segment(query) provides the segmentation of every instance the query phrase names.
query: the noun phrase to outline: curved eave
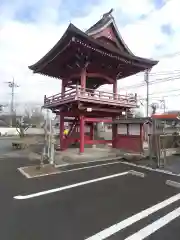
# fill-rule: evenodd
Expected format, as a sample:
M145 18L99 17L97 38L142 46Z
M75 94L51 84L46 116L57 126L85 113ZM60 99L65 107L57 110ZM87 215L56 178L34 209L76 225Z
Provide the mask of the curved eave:
M97 48L100 47L104 49L104 51L108 51L110 53L114 53L125 58L133 60L136 60L148 65L150 65L146 67L152 67L158 63L159 61L148 59L129 54L121 51L117 49L118 50L113 49L110 47L106 45L105 45L96 39L92 38L94 37L89 36L85 33L81 31L81 30L77 28L73 25L71 27L71 30L75 32L77 34L85 39L90 41L91 42L96 44Z
M27 67L31 70L36 71L37 68L39 68L39 66L43 64L47 61L55 57L59 51L62 46L64 42L68 40L68 33L71 29L72 28L72 24L69 24L69 25L65 32L59 41L55 44L53 48L39 60L34 64Z
M133 56L134 56L134 55L128 47L122 37L119 31L115 22L114 18L112 16L109 18L104 19L104 21L103 26L102 24L100 28L96 27L96 24L98 25L99 22L103 21L103 19L99 20L98 22L89 29L86 32L88 36L91 36L97 34L102 31L106 28L110 26L114 29L114 33L118 41L118 44L123 46L125 52Z
M110 47L106 45L106 46L96 39L92 38L94 37L89 36L85 33L83 32L72 24L71 25L71 31L72 31L76 34L91 42L96 44L97 48L99 47L103 48L104 51L108 51L110 53L114 53L125 58L133 60L136 60L148 65L150 65L146 67L152 67L158 63L159 61L148 59L129 54L121 51L117 49L118 50L113 49Z
M91 43L94 43L97 48L101 48L104 51L109 53L110 54L114 53L115 55L123 57L127 59L138 61L143 64L147 66L147 68L151 68L152 67L158 63L158 61L146 59L146 58L137 57L137 56L126 53L119 50L111 49L111 47L107 46L104 45L104 44L83 32L72 24L70 24L64 34L61 38L51 50L43 57L37 62L29 67L29 69L35 71L33 72L38 72L38 69L43 67L44 64L48 64L48 62L52 61L62 50L63 47L75 37L75 38L85 40Z
M119 31L117 26L114 20L114 17L112 22L113 26L114 30L115 28L116 35L120 43L122 43L122 44L127 52L129 54L133 56L135 56L126 44L122 36Z
M94 37L89 36L85 33L80 30L73 25L72 24L73 31L74 31L78 34L82 36L86 39L91 41L91 42L96 44L97 48L100 47L104 49L106 51L108 50L109 53L114 53L125 58L137 61L141 61L140 62L148 65L150 65L146 67L148 68L152 67L155 65L160 61L158 61L149 59L140 57L123 52L117 49L118 50L113 49L110 47L106 45L105 45L96 39L92 38Z
M57 77L56 76L47 74L42 72L39 72L37 73L46 77L53 78L54 79L61 80L61 78ZM35 71L34 73L36 73Z

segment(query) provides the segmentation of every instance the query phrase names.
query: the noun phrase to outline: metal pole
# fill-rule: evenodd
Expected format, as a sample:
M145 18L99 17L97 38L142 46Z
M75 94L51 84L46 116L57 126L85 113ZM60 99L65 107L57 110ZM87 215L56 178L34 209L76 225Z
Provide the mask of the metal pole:
M49 116L49 109L47 109L46 125L47 135L47 154L49 160L50 152L50 131Z
M47 125L48 129L47 134L47 139L48 153L47 154L49 160L51 157L51 139L52 135L51 137L52 133L52 122L51 121L49 109L47 109Z
M44 144L42 152L41 160L41 164L40 165L42 166L44 162L44 161L47 157L47 115L45 119L44 130L44 134L45 132L44 137Z
M12 86L11 99L11 114L15 113L14 112L14 88L15 86L14 79L13 77Z
M50 164L54 164L55 152L55 140L54 133L54 129L52 125L52 119L51 122L51 133L50 137L51 135L50 148L50 159L49 160Z
M145 70L144 79L146 83L146 109L147 107L146 111L146 115L148 118L149 114L149 71L151 70L147 69Z
M161 102L163 105L163 111L165 114L166 108L166 103L164 97L161 101Z
M14 90L15 86L14 77L13 80L9 85L11 88L11 107L10 111L11 117L11 127L13 123L14 108Z
M8 83L8 85L11 89L11 99L10 110L11 120L10 125L12 126L14 111L14 91L15 87L19 87L15 82L13 77L13 80L5 83Z

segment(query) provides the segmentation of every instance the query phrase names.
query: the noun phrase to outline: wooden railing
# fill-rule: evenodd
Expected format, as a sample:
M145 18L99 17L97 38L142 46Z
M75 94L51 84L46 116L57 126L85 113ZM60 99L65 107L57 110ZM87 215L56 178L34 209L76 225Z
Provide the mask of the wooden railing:
M47 105L51 104L62 103L65 101L79 99L86 99L89 101L98 101L102 102L115 103L133 105L137 105L137 100L136 95L132 95L132 96L118 94L102 91L91 89L86 88L84 89L79 86L78 86L75 88L68 89L64 94L59 93L50 97L46 97L46 95L44 99L44 104Z
M60 103L66 100L74 99L76 95L76 91L77 93L76 89L68 89L64 94L60 93L57 94L49 97L46 97L45 95L44 99L44 103L45 105L47 104L51 104Z

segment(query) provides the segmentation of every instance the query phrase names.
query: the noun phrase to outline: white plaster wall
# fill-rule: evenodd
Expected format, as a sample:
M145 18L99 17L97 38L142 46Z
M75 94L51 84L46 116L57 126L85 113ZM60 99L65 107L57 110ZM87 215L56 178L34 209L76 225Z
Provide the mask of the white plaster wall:
M0 127L0 130L1 136L10 136L14 135L12 136L18 135L18 133L16 129L17 128L8 128ZM40 134L44 134L44 129L42 128L29 128L28 130L27 128L26 134L31 134L29 135L34 134L38 134L36 135Z

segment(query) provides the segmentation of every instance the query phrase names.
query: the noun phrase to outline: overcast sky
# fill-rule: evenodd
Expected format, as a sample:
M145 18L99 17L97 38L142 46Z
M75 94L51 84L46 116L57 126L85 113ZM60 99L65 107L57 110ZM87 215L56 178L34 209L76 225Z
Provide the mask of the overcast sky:
M60 81L39 75L33 75L27 66L34 63L53 47L55 43L59 40L70 22L84 31L101 18L104 13L114 8L113 16L115 17L116 23L123 38L128 46L134 54L142 57L153 58L161 61L151 72L173 71L180 70L180 54L174 54L180 52L180 19L179 14L180 4L180 0L95 0L68 0L64 1L58 0L32 0L28 1L22 0L0 0L0 101L6 102L10 97L10 90L4 82L9 81L14 77L16 82L21 86L16 89L15 102L42 102L44 94L49 95L55 94L60 91ZM150 87L150 94L155 93L159 93L150 96L154 98L170 95L166 100L167 105L169 109L178 109L180 100L179 91L174 89L180 89L180 80L178 79L159 84L152 84ZM123 87L137 84L143 82L143 74L121 80L118 84L120 92L125 93ZM145 87L137 88L127 89L128 92L137 92L140 96L144 97L146 92ZM170 75L155 75L150 77L150 81L156 80L158 81L162 78L172 76Z

